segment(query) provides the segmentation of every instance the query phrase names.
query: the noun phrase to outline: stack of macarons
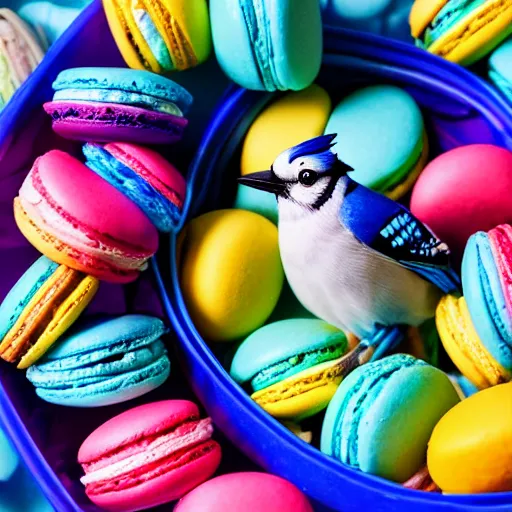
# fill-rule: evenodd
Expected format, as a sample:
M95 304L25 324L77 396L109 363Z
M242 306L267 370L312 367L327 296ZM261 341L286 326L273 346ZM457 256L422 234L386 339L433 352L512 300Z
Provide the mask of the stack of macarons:
M478 232L470 237L465 250L462 266L463 297L445 296L437 308L436 319L442 342L448 354L464 376L480 389L506 382L512 379L512 298L510 286L512 267L512 226L504 224L485 232Z

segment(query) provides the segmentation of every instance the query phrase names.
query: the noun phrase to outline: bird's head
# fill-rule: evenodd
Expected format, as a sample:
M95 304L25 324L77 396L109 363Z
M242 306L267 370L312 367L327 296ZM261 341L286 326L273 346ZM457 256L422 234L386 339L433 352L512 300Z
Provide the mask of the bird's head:
M334 144L335 135L330 134L317 137L304 142L282 152L275 160L270 170L249 174L239 178L239 183L261 190L276 194L279 200L292 201L297 205L312 210L320 208L331 196L339 179L353 169L341 161L331 149Z

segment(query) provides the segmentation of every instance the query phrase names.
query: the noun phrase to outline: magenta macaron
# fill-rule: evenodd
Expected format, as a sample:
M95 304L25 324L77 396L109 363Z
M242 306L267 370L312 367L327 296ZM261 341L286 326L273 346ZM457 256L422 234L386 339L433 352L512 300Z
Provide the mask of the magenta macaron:
M66 138L75 140L104 142L111 141L138 142L144 144L165 144L179 141L187 124L185 116L192 103L192 96L180 85L162 76L145 71L120 68L73 68L61 72L53 83L54 93L53 101L46 103L43 107L52 118L54 131Z
M437 236L448 244L456 260L461 261L466 243L470 236L478 231L488 231L498 225L512 222L512 202L510 198L512 191L512 151L496 146L483 144L476 144L457 148L442 154L430 162L422 172L413 189L410 206L411 212L431 229Z
M61 151L52 150L36 160L14 201L14 209L17 225L29 242L50 259L56 262L106 281L123 283L135 280L141 271L147 267L147 261L158 249L158 231L136 204L74 157Z
M269 474L253 472L244 472L222 475L204 483L192 491L180 501L173 512L314 512L306 497L299 489L289 482L279 477Z
M127 512L146 509L178 499L211 476L220 464L221 452L219 444L212 439L213 427L209 418L200 419L198 407L191 402L182 400L167 400L142 405L129 410L109 420L98 428L83 442L78 454L78 461L86 472L81 481L85 485L87 496L98 506L109 511Z

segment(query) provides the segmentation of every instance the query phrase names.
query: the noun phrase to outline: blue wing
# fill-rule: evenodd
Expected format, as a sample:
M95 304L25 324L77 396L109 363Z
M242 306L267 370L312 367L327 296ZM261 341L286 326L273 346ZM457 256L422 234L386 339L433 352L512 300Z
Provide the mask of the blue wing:
M347 177L347 187L344 200L339 213L341 223L348 228L360 242L380 253L394 260L437 286L446 293L458 290L460 286L460 279L450 266L449 257L450 253L447 245L442 242L423 224L410 213L408 209L392 200L361 185Z

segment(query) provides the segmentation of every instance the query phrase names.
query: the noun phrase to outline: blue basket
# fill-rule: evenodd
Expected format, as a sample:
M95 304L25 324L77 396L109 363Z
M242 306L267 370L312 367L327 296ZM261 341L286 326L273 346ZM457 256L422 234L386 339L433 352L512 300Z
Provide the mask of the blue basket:
M430 495L405 490L394 484L353 471L298 440L260 409L230 378L196 331L187 313L177 281L175 261L176 238L171 237L169 247L163 247L154 266L164 305L179 337L179 354L193 388L216 423L241 450L262 467L289 478L311 496L319 510L426 511L438 510L465 511L512 511L512 493L487 496L451 497ZM468 72L406 45L390 42L377 37L327 29L325 43L325 61L319 82L332 92L375 81L403 84L423 107L435 152L472 142L489 142L512 148L512 111L494 91ZM18 91L0 115L0 263L5 270L0 281L0 301L37 254L17 231L12 215L12 199L36 156L57 145L79 154L79 145L55 137L40 104L52 97L51 84L58 72L67 67L96 65L107 66L124 65L110 35L100 2L96 0L52 47L35 73ZM104 420L143 401L182 396L183 392L174 381L158 392L126 404L87 411L73 410L45 403L38 398L22 373L6 364L0 364L0 420L28 466L57 511L97 511L86 498L79 480L81 471L75 459L80 442ZM185 207L188 219L209 209L232 204L239 164L233 157L254 117L274 96L242 90L232 85L224 92L227 82L212 59L209 63L172 77L192 91L196 99L184 143L168 150L174 162L188 163L194 154L189 175L189 199ZM103 286L90 308L98 310L111 308L122 292L122 287ZM139 279L144 306L158 315L159 307L151 279ZM221 185L231 183L233 196ZM119 310L129 310L132 306L122 303ZM212 115L214 104L222 96L220 103Z
M192 387L219 428L249 457L267 470L289 479L310 496L319 510L348 512L366 510L384 512L481 511L512 511L512 493L499 493L486 495L446 496L409 490L398 485L351 469L301 441L261 409L231 378L201 337L187 312L179 284L176 261L176 239L172 237L170 251L170 272L168 260L160 255L155 265L166 310L179 337L181 358ZM352 88L373 83L393 83L404 88L413 95L423 110L433 154L470 143L491 143L512 149L512 109L485 82L463 69L408 45L346 30L326 28L322 71L317 82L328 90L335 100ZM239 148L246 132L255 117L274 95L251 92L233 86L219 107L206 132L190 171L189 179L191 200L188 206L187 220L202 212L232 206L239 167Z

